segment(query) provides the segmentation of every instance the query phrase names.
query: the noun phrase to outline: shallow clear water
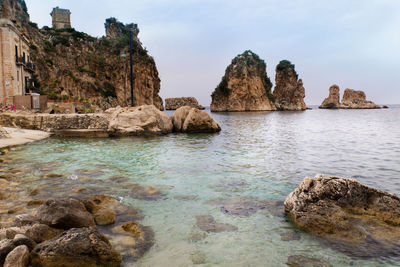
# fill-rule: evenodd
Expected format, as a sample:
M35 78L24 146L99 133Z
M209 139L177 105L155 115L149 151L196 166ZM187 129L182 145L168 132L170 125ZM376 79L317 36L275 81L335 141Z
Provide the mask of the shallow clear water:
M323 244L310 234L299 232L300 240L282 241L281 234L296 231L295 227L285 218L265 209L246 217L224 214L215 199L234 199L241 197L282 201L307 176L313 177L318 173L354 178L364 184L400 195L400 107L380 110L308 110L304 112L212 113L213 117L219 122L223 130L218 134L174 134L160 137L108 139L67 139L53 138L17 148L7 155L14 160L11 164L30 171L21 176L21 184L27 188L40 186L49 196L68 196L73 186L94 187L99 193L108 193L125 203L141 209L145 217L141 223L152 227L155 233L155 244L147 254L135 264L127 262L126 266L191 266L197 261L203 262L203 266L285 266L288 256L297 254L320 258L336 266L400 266L398 258L386 258L362 260L351 258ZM196 215L212 215L217 222L235 225L239 229L233 232L203 233L196 225ZM131 183L154 186L167 195L165 199L154 201L138 200L130 197L130 187ZM77 170L82 169L101 171L91 179L69 179L57 180L41 179L41 167L52 167L51 172L64 174L73 178ZM109 177L116 175L126 176L130 181L123 183L112 182Z

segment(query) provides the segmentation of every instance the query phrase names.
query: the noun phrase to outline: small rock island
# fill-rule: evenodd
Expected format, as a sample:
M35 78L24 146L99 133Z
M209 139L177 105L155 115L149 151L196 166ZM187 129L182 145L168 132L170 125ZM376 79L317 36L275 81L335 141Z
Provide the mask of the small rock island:
M305 89L303 86L303 81L300 79L298 79L298 75L295 69L295 65L287 60L283 60L276 66L276 76L275 80L276 84L273 94L275 98L275 104L278 110L306 110L306 105L304 101L305 93Z
M343 95L342 102L340 102L340 89L338 85L332 85L329 89L329 95L322 103L319 107L321 109L378 109L381 107L370 101L366 100L366 96L364 92L351 89L346 89Z
M220 83L212 94L212 102L210 107L211 111L215 111L219 112L224 111L267 111L276 110L274 103L274 98L271 92L272 84L266 72L266 63L256 54L249 50L246 50L243 54L239 55L233 59L231 64L227 68L223 77Z
M166 98L165 101L165 109L168 110L176 110L181 107L185 106L189 106L193 108L196 108L200 110L204 110L206 108L204 107L198 103L197 99L193 97L181 97L179 98Z

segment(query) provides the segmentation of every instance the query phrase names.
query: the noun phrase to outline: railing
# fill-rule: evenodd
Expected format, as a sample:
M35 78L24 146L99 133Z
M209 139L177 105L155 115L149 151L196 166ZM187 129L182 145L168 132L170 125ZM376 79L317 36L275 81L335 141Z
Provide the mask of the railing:
M35 87L34 80L32 79L27 79L26 82L26 88L31 90L34 89L35 89Z
M26 62L25 63L25 58L23 57L16 57L16 65L19 66L25 66Z
M32 72L34 72L36 67L33 63L29 62L27 63L26 63L24 67L27 71Z

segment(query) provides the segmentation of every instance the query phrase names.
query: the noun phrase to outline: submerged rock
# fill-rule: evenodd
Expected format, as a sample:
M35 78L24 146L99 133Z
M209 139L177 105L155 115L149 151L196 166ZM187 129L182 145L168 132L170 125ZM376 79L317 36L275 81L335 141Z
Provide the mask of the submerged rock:
M117 136L143 135L146 134L164 134L171 133L173 128L172 123L168 116L152 105L146 105L137 107L115 108L107 110L106 113L110 114L110 121L108 131L112 133L112 135Z
M38 208L36 216L40 222L49 226L56 228L67 229L81 227L94 227L95 223L93 218L91 214L87 211L84 205L79 201L75 199L70 198L68 199L50 199L48 200Z
M300 238L301 238L299 233L297 232L285 232L287 233L283 233L279 236L281 236L281 240L284 241L289 241L300 240Z
M221 129L219 125L207 112L198 110L199 109L188 107L190 106L184 106L175 111L171 118L174 127L174 131L176 132L197 133L219 132Z
M332 85L329 89L329 95L322 103L319 107L319 108L324 109L336 109L340 108L340 90L339 86L335 85Z
M198 108L196 109L204 110L205 108L199 104L196 98L192 97L181 97L179 98L166 98L165 101L165 109L168 110L175 110L181 107L185 106L189 106L193 108Z
M268 111L276 109L273 101L273 97L271 93L272 84L266 72L266 63L257 55L248 49L242 54L235 57L227 68L221 82L217 87L212 94L212 102L210 108L212 112L231 111Z
M270 205L269 201L257 200L259 199L248 197L238 197L240 198L228 199L217 199L207 202L210 203L214 203L221 206L221 211L227 214L245 217L249 216L255 213L260 210L265 209Z
M371 101L367 101L365 93L362 91L358 91L351 89L346 89L344 92L341 104L341 108L346 109L379 109L380 107Z
M92 214L97 225L106 225L114 223L116 219L116 212L112 209L119 205L118 201L111 197L103 195L92 195L84 198L82 201L88 211Z
M235 226L230 224L224 223L217 223L212 215L200 215L196 216L197 224L198 227L202 230L206 232L212 232L217 233L227 231L236 231L239 229Z
M120 253L113 249L109 241L101 234L96 230L92 228L72 228L64 233L60 236L51 240L46 241L36 246L31 255L32 266L49 267L55 266L76 267L80 266L91 267L103 266L116 267L120 266L122 259Z
M283 60L276 66L276 76L275 80L276 84L274 90L273 95L275 98L275 104L278 110L306 110L306 105L304 101L305 91L302 80L298 79L298 75L295 70L295 65L290 62L291 61Z
M287 261L287 265L291 267L333 267L331 264L319 259L308 257L300 255L291 255L293 256L289 256Z
M133 198L145 200L157 200L165 198L165 195L163 194L157 189L155 187L149 186L133 185L133 187L131 191L131 195Z
M289 194L284 203L286 212L299 228L324 238L338 249L352 256L365 257L378 256L384 254L393 254L400 255L400 200L397 196L365 186L354 180L343 178L318 175L314 178L305 178L295 191Z

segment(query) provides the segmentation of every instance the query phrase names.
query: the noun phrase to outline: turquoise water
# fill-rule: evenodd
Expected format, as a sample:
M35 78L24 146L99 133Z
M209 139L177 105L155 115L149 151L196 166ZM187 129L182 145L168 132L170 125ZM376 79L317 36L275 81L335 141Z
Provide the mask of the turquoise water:
M364 260L352 258L331 248L308 233L299 232L281 213L283 206L281 202L307 176L313 177L318 173L354 178L364 184L400 195L400 108L377 110L310 110L303 112L215 113L211 115L221 124L222 132L218 134L173 134L165 136L141 138L136 137L115 139L69 139L53 138L14 149L7 156L14 161L8 165L27 170L20 177L21 186L27 189L38 187L42 189L42 196L66 196L77 186L93 189L97 193L110 194L125 204L140 208L145 216L141 223L152 227L155 233L155 245L136 263L125 262L125 266L191 266L199 262L203 266L285 266L289 255L302 255L320 258L336 266L400 266L398 258L379 258ZM268 200L277 206L269 206L247 216L240 216L224 212L221 208L223 200L238 203ZM239 230L231 232L207 233L196 227L196 215L212 215L217 222L235 225ZM166 197L151 201L132 198L130 191L132 184L156 186ZM42 175L45 168L67 176L62 179L43 179ZM296 240L282 241L280 235L297 232ZM108 178L116 175L126 177L123 181L115 181ZM82 175L80 169L93 170L92 175Z

